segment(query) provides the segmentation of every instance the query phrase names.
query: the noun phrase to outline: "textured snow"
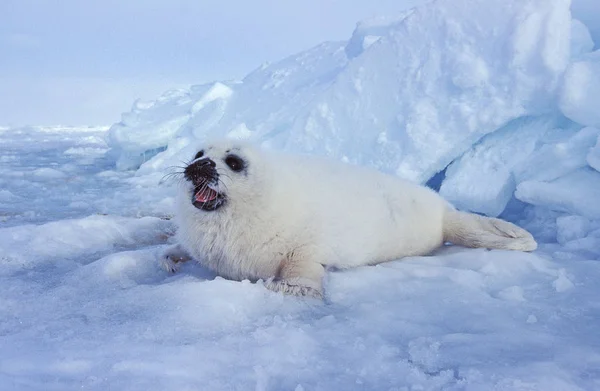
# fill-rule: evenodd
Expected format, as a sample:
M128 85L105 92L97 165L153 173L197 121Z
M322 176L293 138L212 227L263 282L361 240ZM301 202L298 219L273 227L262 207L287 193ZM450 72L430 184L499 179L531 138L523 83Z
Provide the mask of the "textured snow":
M115 170L101 131L17 129L0 134L0 149L7 165L0 173L6 197L0 199L3 216L0 241L0 388L10 390L125 389L129 390L246 389L272 390L387 389L473 390L488 389L525 390L591 390L600 386L600 339L597 332L600 227L599 220L542 211L522 215L522 223L540 238L550 232L535 254L447 247L430 257L413 257L374 266L327 273L325 302L274 294L258 283L226 281L196 264L185 264L177 275L170 275L159 268L157 256L172 241L173 225L147 204L169 204L171 187ZM55 178L29 175L42 166L53 166L68 179L57 188ZM87 156L63 153L73 147L105 151ZM87 201L83 208L66 207L68 199L73 203Z
M589 30L586 25L577 19L573 19L571 27L571 58L578 58L592 51L594 47L594 43L590 34Z
M581 59L570 64L565 73L562 91L560 98L560 107L565 116L583 125L600 127L600 113L597 107L597 102L600 101L600 51L595 51L585 56Z
M519 200L535 205L545 206L554 210L573 213L597 219L600 218L600 203L596 201L600 192L600 173L589 168L583 168L549 182L532 180L523 182L518 185L515 195Z
M587 218L580 216L573 215L571 216L562 216L557 219L557 242L564 245L570 241L583 238L589 233L590 227L590 222Z
M595 146L589 150L589 152L586 159L589 165L598 171L600 171L600 134L599 136Z
M439 0L396 15L376 17L360 22L348 42L325 43L276 63L263 65L239 82L219 82L166 93L155 102L138 103L110 130L109 145L120 169L137 169L137 175L159 175L178 165L204 140L221 136L254 140L265 147L328 155L347 162L368 165L422 183L428 182L460 208L495 216L500 215L512 199L519 183L526 180L551 181L587 165L598 167L594 150L583 153L576 148L587 148L592 132L581 127L593 123L596 98L587 82L595 77L591 69L596 62L588 26L570 16L568 0L490 1L459 1ZM586 136L575 136L581 130Z
M529 0L525 1L483 0L472 1L439 0L395 17L379 18L360 25L349 43L327 43L253 72L240 83L229 83L216 94L213 90L222 83L193 87L189 90L172 93L143 108L138 105L111 129L111 145L119 155L120 168L135 167L163 148L168 149L141 166L140 174L177 164L178 152L198 140L217 135L238 134L237 129L243 125L243 135L274 148L325 154L352 162L374 166L416 181L425 182L485 135L522 116L542 115L553 110L554 95L570 57L571 20L568 0ZM191 110L194 102L211 101L198 112Z
M497 216L501 214L512 197L516 188L515 173L521 168L534 170L535 175L539 173L540 161L535 164L525 163L534 153L546 134L550 132L556 122L551 118L526 118L509 123L503 128L486 137L449 166L446 171L444 180L440 189L440 194L459 208L493 216ZM547 161L555 156L543 156ZM580 159L582 155L574 155Z
M586 167L588 164L586 160L586 156L600 134L600 130L591 127L587 127L579 130L557 128L548 134L547 138L543 140L543 145L528 157L514 172L517 181L520 182L527 180L539 180L550 181L561 177L577 169Z
M600 3L596 0L572 0L572 10L573 16L584 23L590 32L592 38L596 45L596 49L599 49L600 39Z
M600 17L580 12L596 3L576 0L577 20L571 18L568 0L438 0L408 12L361 21L348 42L330 42L272 64L264 64L240 81L224 81L168 92L153 102L139 102L112 128L0 127L0 389L13 390L248 390L600 390L599 278L600 272L600 137L597 119L598 52L591 52L590 36L597 41ZM325 302L277 295L258 283L226 281L196 264L186 264L173 276L159 269L158 255L172 242L173 183L166 175L191 156L197 144L216 135L254 140L265 147L324 154L428 183L461 208L509 219L531 231L541 245L531 254L447 246L429 257L413 257L380 265L327 273Z

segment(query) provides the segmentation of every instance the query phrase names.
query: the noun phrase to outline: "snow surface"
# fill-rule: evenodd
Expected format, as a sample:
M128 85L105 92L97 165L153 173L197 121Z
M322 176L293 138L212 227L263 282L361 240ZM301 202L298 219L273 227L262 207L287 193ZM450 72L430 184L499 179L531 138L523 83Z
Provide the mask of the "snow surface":
M112 128L0 127L0 390L225 390L236 389L277 390L600 390L600 284L600 133L597 122L597 55L590 43L589 14L572 19L567 0L439 0L402 14L370 19L359 24L348 42L328 42L274 64L264 64L241 81L220 82L168 92L154 102L139 102ZM172 242L173 183L165 175L190 157L198 141L217 136L255 139L265 147L325 154L350 162L372 166L428 184L462 208L509 219L530 230L541 244L534 254L446 247L430 257L417 257L327 274L325 302L279 295L265 289L261 283L227 281L196 264L186 264L176 276L160 270L157 255Z
M600 126L600 113L596 105L588 103L600 101L600 50L599 50L582 57L581 59L570 64L565 74L562 91L560 98L560 107L563 113L571 119L584 125L593 126Z
M157 256L171 240L174 227L167 216L172 207L172 186L149 181L130 172L115 171L101 129L60 129L28 128L0 132L3 164L0 179L2 184L0 250L0 390L124 389L129 390L218 390L241 389L274 390L386 389L515 390L591 390L600 387L600 339L597 328L600 311L597 300L600 274L600 220L534 208L521 213L522 223L541 240L540 250L532 254L447 247L430 257L413 257L376 266L327 273L325 303L271 293L258 283L226 281L196 264L186 264L176 276L159 269ZM30 174L47 166L62 174L61 179ZM64 152L82 149L96 152L85 155Z

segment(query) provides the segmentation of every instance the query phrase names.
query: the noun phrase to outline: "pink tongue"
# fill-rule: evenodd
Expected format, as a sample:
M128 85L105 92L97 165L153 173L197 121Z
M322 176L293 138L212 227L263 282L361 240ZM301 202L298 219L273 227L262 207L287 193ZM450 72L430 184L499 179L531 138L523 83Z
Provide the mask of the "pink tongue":
M217 192L209 188L207 188L203 190L198 192L195 196L195 200L199 202L205 202L213 200L217 197Z

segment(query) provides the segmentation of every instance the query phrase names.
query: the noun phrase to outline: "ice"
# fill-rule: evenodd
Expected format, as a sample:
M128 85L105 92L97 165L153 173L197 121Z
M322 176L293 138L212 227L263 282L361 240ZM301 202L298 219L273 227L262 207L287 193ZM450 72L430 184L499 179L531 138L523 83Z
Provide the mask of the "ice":
M0 248L3 255L3 261L8 265L22 264L27 259L37 260L42 259L51 260L77 256L82 253L93 253L106 252L116 247L124 247L143 244L160 243L166 240L168 231L173 231L171 222L155 217L145 217L140 219L111 216L90 216L80 219L66 220L39 225L23 225L16 227L0 228Z
M0 202L8 202L14 200L17 198L13 193L7 190L0 190Z
M485 134L492 132L511 120L524 115L542 113L548 110L550 102L545 98L555 88L568 57L568 33L559 33L570 26L568 3L557 2L497 2L437 1L434 6L418 8L400 22L390 27L389 33L351 61L340 74L332 88L314 102L314 107L293 131L290 137L294 146L313 152L342 157L340 151L352 162L372 165L418 182L425 182ZM382 132L386 134L387 143L377 143ZM503 55L498 55L499 47L504 49ZM540 37L532 43L530 37ZM512 33L503 34L508 27ZM488 10L494 8L493 16Z
M588 233L590 229L590 220L581 216L571 215L573 216L562 216L557 219L557 242L563 245L572 240L584 238Z
M600 113L597 109L596 102L600 101L600 51L595 51L585 56L581 59L570 64L565 73L564 80L560 97L560 108L564 115L576 122L583 125L600 127Z
M553 285L557 292L564 292L573 288L574 286L573 282L568 278L564 269L560 269L559 272L558 278L553 282Z
M596 111L598 53L591 50L585 27L570 17L568 0L438 0L408 12L361 22L349 42L329 42L272 64L264 64L241 81L216 82L168 92L154 102L139 102L111 129L88 127L0 127L0 390L219 390L242 389L275 390L594 390L600 388L600 341L597 298L600 294L600 142ZM432 177L443 194L461 208L507 218L533 232L540 246L533 254L446 246L427 257L414 257L348 270L327 271L324 302L268 292L263 283L228 281L194 263L185 263L177 274L168 274L159 267L159 256L173 241L174 182L164 176L189 159L197 143L217 135L251 140L270 148L325 154L424 182ZM593 0L575 0L573 10L598 42L598 15L580 10L598 5Z
M408 16L413 13L412 9L394 16L379 16L360 21L357 25L350 39L345 47L345 51L348 58L352 58L357 57L362 54L365 50L384 36L388 34L390 29L393 25L403 21Z
M111 145L119 157L119 168L132 168L146 161L139 173L148 173L177 164L187 147L204 138L230 134L255 140L269 147L328 155L351 162L374 166L418 182L425 182L485 135L520 117L546 114L553 108L555 91L569 60L571 20L568 0L486 1L462 1L439 0L400 15L377 19L360 24L349 43L327 43L274 64L261 67L238 83L227 83L226 92L194 114L191 109L196 102L203 102L217 84L199 87L164 97L143 108L138 105L111 129Z
M594 144L600 132L597 128L587 127L580 130L564 129L556 129L547 135L539 149L534 152L517 166L514 171L515 178L517 182L532 180L552 181L578 169L587 166L586 156L591 148Z
M555 125L555 121L551 118L527 118L511 122L503 128L486 137L449 166L446 171L444 180L440 189L440 194L459 208L493 216L497 216L501 214L512 197L516 187L513 172L527 160L536 149L544 137ZM540 165L525 165L535 170L539 169Z
M600 219L600 203L594 202L600 193L600 173L589 168L582 168L572 173L555 180L547 182L533 180L520 183L517 187L515 195L519 200L535 205L544 206L554 210L580 215L592 219Z
M17 129L1 133L0 148L6 163L0 170L1 193L0 210L7 214L0 231L0 384L11 390L119 389L142 390L187 389L419 389L516 389L522 384L541 389L594 389L597 384L597 354L600 344L594 321L595 299L599 294L600 220L587 216L565 216L536 207L537 220L521 215L533 232L557 227L534 254L466 249L449 246L428 257L416 257L345 271L328 271L325 303L276 294L265 289L262 283L226 281L196 264L185 264L175 276L160 270L158 256L172 239L173 225L161 215L170 209L169 193L162 190L153 178L115 170L99 131L90 132L79 129ZM30 174L48 165L71 180L61 181ZM64 152L78 148L90 148L91 155ZM58 186L40 194L38 186ZM587 176L573 181L579 185L591 179ZM571 140L579 131L573 130L565 139ZM578 193L574 186L557 186Z
M574 17L582 21L590 31L592 38L595 43L597 49L600 42L600 3L596 0L573 0L571 8Z
M49 168L41 168L34 170L32 173L33 176L43 179L57 180L64 179L66 178L66 174L62 172L55 169Z
M595 146L589 150L586 159L589 165L598 171L600 171L600 136L599 136Z
M216 82L167 93L155 102L136 104L130 113L124 114L122 121L111 128L109 142L118 158L118 169L132 169L144 164L140 173L150 173L180 163L179 152L200 140L230 133L235 137L240 131L243 136L266 140L287 129L298 111L308 104L319 92L327 87L347 61L343 48L344 42L327 42L309 50L289 57L273 65L265 64L245 77L242 82Z
M571 58L579 58L583 55L592 51L594 47L594 43L592 39L588 28L580 21L573 18L571 28Z
M570 241L565 245L565 249L569 250L573 254L577 254L580 258L587 259L598 259L600 256L600 238L598 235L599 231L594 231L587 236L583 238L577 239Z
M523 301L527 300L523 297L523 290L521 287L517 286L512 286L502 290L498 293L498 297L504 300L511 301Z
M598 128L588 127L581 129L559 124L553 117L524 118L513 122L483 139L458 159L448 166L440 190L441 194L459 208L498 217L503 212L511 199L518 184L525 181L552 181L589 165L587 157L594 155L591 150L600 134Z
M156 177L149 180L126 173L114 171L115 161L111 159L105 139L107 128L77 127L26 127L0 133L0 142L2 163L0 167L0 186L6 197L12 193L11 199L0 205L0 221L10 226L32 223L38 224L52 221L58 218L78 218L97 213L132 217L150 215L165 217L172 214L173 198L173 188L158 184ZM166 173L158 173L158 180ZM104 198L98 198L97 194L104 194ZM76 150L86 153L70 153Z

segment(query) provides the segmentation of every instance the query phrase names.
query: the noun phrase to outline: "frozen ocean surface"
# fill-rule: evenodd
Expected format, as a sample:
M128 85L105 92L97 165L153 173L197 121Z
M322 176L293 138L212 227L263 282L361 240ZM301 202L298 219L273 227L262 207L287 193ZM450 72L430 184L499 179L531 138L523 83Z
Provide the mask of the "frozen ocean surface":
M21 390L593 390L600 389L600 139L598 116L598 54L592 40L600 18L572 19L568 0L438 0L411 11L361 22L348 42L328 42L274 64L265 64L240 81L221 82L168 92L154 102L138 102L111 128L32 127L0 129L0 390ZM157 256L172 241L173 183L165 178L171 167L187 160L197 144L216 135L252 139L266 147L321 154L429 183L463 209L504 217L530 230L541 245L533 254L447 246L433 254L327 274L325 302L285 296L268 291L259 283L227 281L196 264L186 264L173 276L160 269Z
M225 281L196 264L186 264L176 276L159 269L157 257L175 229L169 220L171 186L144 181L133 172L117 172L108 160L104 129L32 128L1 131L3 163L0 178L2 185L0 255L0 390L110 390L219 390L242 389L273 390L387 389L514 390L593 390L600 386L599 284L600 274L600 221L539 208L519 212L523 222L541 241L540 249L532 254L446 247L433 256L409 258L376 266L327 273L325 302L284 296L268 291L259 283Z

